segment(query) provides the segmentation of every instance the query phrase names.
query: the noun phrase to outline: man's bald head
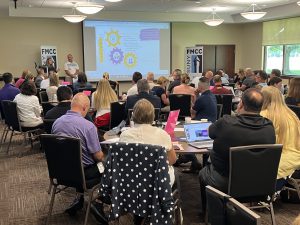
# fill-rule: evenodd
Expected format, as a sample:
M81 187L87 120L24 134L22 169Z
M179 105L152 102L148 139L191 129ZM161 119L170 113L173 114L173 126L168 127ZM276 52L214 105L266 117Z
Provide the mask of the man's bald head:
M88 97L83 93L77 93L73 98L71 104L71 109L72 111L80 113L84 118L89 110L90 106L90 101Z
M241 101L242 101L243 107L245 112L255 113L259 114L261 110L263 103L264 99L263 98L262 92L258 89L254 88L248 88L243 94Z

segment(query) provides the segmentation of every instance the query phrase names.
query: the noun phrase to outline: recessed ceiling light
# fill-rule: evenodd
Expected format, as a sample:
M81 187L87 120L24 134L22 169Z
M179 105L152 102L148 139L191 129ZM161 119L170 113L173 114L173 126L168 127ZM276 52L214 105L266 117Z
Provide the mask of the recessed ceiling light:
M194 2L197 4L198 4L202 3L199 1Z
M111 2L119 2L123 0L106 0L104 1Z
M297 3L300 7L300 1L299 1Z

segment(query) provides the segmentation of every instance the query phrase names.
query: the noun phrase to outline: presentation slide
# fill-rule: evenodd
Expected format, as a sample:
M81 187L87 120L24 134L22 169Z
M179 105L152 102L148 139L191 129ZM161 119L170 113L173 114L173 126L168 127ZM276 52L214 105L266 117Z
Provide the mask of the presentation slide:
M97 81L102 78L103 72L109 72L111 80L124 81L132 80L132 74L136 71L141 72L144 78L148 72L153 72L156 79L160 76L168 76L170 73L170 23L127 22L105 21L94 21L88 20L83 22L84 62L85 70L89 81Z

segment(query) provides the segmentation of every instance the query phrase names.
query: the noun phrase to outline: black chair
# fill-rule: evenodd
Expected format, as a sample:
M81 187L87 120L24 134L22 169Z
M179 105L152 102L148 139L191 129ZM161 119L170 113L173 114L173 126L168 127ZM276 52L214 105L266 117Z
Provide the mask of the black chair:
M111 103L110 121L109 129L111 129L118 126L126 117L125 108L125 101L117 101L119 102L115 102Z
M300 107L298 106L292 105L288 105L288 106L298 117L300 120Z
M255 225L260 224L260 216L258 215L230 196L210 186L206 186L206 192L208 208L208 218L211 225Z
M241 202L256 202L263 201L268 203L260 205L249 207L254 209L256 208L269 207L271 215L272 225L276 225L273 207L274 196L277 177L278 168L282 150L282 145L276 144L272 145L258 145L235 147L230 147L230 166L229 179L228 194Z
M47 134L51 134L52 128L52 126L56 119L43 119L44 125L44 129Z
M222 117L222 115L223 105L221 104L217 104L217 120Z
M170 107L170 111L172 111L180 109L179 117L182 118L189 116L191 116L191 111L190 113L191 105L191 95L177 94L171 94L170 96L169 94Z
M49 101L48 96L46 91L40 91L39 94L39 98L41 103L46 102L48 102Z
M290 195L289 191L292 191L297 193L299 199L300 201L300 178L293 178L293 176L287 179L288 183L289 184L284 187L284 190L285 188L288 192L288 195ZM295 171L295 173L300 174L300 170L296 170L298 171Z
M168 171L167 156L164 148L160 146L132 143L114 143L109 146L109 151L105 170L101 184L101 192L103 201L111 202L112 206L110 216L110 220L117 220L124 212L131 213L140 217L144 218L144 222L148 218L155 224L171 224L173 212L173 202L172 193Z
M24 137L24 145L26 145L26 140L29 139L31 144L31 148L33 148L33 140L38 136L41 131L41 126L33 127L25 127L21 126L18 114L17 107L17 103L8 100L4 100L0 103L2 103L2 107L5 117L5 122L8 127L8 131L7 132L11 131L11 133L9 141L7 148L7 154L11 145L13 135L17 135L22 134Z
M56 107L52 104L54 103L47 102L43 102L42 101L41 106L42 104L43 114L45 117L46 113L54 107Z
M232 103L233 95L215 95L217 102L217 104L222 104L223 106L221 117L224 115L231 115L232 107Z
M41 102L40 92L45 91L46 91L46 89L38 88L37 87L37 92L36 96L38 97L40 105L42 101Z
M84 192L88 194L88 204L85 216L84 225L88 224L87 223L91 202L97 198L97 196L93 196L97 191L100 185L97 185L86 183L82 161L82 152L80 143L80 139L62 136L53 135L47 134L42 134L40 138L41 140L41 146L45 153L46 157L50 181L52 186L52 191L49 211L47 216L46 225L49 224L49 220L51 216L55 198L55 195L59 193L69 187L78 188L83 188Z

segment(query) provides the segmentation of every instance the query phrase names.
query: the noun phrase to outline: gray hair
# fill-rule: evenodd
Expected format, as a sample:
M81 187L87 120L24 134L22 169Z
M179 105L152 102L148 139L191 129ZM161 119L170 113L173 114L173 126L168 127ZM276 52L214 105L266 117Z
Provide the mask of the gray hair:
M138 79L137 86L138 93L143 92L148 92L149 94L150 87L148 81L145 79L140 79L139 81Z

